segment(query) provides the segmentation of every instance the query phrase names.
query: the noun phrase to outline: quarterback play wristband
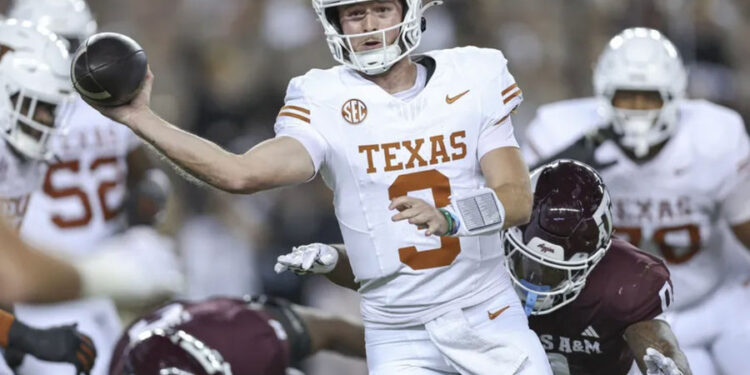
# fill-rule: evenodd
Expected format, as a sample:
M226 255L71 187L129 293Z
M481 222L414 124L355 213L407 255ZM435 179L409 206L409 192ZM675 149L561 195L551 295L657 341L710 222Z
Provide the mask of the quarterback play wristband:
M455 219L455 227L452 231L454 236L476 236L498 231L502 229L505 219L505 209L493 190L489 188L482 188L463 195L451 197L451 204L443 208L451 214Z

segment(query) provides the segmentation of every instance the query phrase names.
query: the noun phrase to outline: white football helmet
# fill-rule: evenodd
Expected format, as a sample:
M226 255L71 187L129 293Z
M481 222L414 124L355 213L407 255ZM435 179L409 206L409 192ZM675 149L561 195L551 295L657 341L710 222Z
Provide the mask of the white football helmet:
M364 3L373 0L312 0L314 10L323 26L329 48L335 60L344 65L368 75L378 75L387 71L397 62L408 55L417 48L421 40L423 29L422 15L425 10L434 5L442 4L442 0L436 0L430 1L423 5L423 0L402 0L405 7L403 19L401 23L385 29L365 33L345 35L341 29L333 11L336 7L359 3ZM360 52L355 52L352 43L353 38L375 36L381 39L382 48ZM400 28L399 38L389 46L386 39L386 32Z
M629 28L612 38L600 56L593 77L595 93L600 99L603 115L611 122L616 133L621 137L619 141L622 146L633 150L634 155L639 158L646 156L652 146L659 144L668 139L673 132L677 122L677 108L679 100L684 97L687 84L687 73L677 49L666 37L657 30L646 28ZM617 90L655 91L660 94L663 104L659 110L634 110L620 109L613 106L612 101Z
M69 76L69 56L64 44L56 35L28 21L9 19L0 23L0 135L16 150L29 158L41 160L50 160L53 156L46 147L50 137L62 129L67 121L67 112L73 97L71 82ZM45 124L34 119L37 108L45 107L54 117L54 124Z
M96 32L97 24L85 0L15 0L7 13L9 17L21 20L28 20L55 33L67 42L69 52L75 51L81 43Z

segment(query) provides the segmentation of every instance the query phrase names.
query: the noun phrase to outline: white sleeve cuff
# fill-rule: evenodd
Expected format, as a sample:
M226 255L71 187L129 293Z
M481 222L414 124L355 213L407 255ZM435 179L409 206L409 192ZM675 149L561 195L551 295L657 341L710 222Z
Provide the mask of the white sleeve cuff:
M509 117L500 124L496 125L491 125L481 132L477 145L477 156L479 161L487 153L495 149L506 147L520 147L515 137L512 122Z

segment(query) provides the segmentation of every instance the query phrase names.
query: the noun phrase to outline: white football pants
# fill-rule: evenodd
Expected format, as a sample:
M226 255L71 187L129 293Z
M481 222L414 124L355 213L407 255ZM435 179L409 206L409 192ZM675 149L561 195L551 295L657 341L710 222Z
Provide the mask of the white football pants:
M374 375L434 375L441 374L482 375L541 375L552 374L547 358L537 336L528 326L528 321L515 293L504 293L476 306L452 311L423 325L400 329L366 329L365 333L369 374ZM508 307L491 320L489 314L497 312Z

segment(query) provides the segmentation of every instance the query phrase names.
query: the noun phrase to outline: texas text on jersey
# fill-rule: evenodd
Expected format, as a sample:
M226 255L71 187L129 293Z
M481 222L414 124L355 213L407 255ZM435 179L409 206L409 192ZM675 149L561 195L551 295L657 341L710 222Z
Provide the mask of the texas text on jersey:
M506 274L493 271L501 266L500 238L496 234L471 237L427 236L405 221L393 222L390 201L396 197L409 195L443 207L450 203L449 197L473 191L485 185L478 160L489 151L503 147L517 147L512 125L507 118L522 100L521 92L507 68L507 61L500 51L467 47L432 52L415 60L426 76L426 86L415 98L405 101L393 96L352 70L341 67L325 70L314 70L291 81L287 92L286 105L282 108L276 123L276 135L292 137L304 145L325 182L335 191L334 205L353 271L358 281L362 283L362 312L366 325L395 327L421 324L440 315L453 306L473 306L503 291L512 291Z
M133 323L125 332L117 344L110 367L110 375L155 374L171 370L178 373L226 375L249 374L283 375L291 364L309 353L310 340L304 323L285 301L271 299L264 297L247 297L243 299L218 297L200 302L171 302L155 310Z
M573 375L594 375L599 374L626 375L633 364L634 356L623 337L624 330L634 323L652 319L666 310L672 302L673 295L668 271L665 265L655 257L640 251L626 242L615 238L609 250L589 276L585 287L577 299L556 311L545 315L533 315L529 317L529 325L537 333L555 372Z

